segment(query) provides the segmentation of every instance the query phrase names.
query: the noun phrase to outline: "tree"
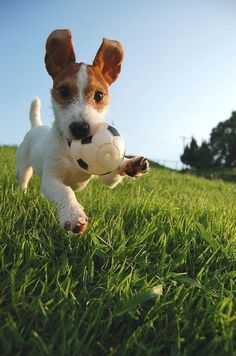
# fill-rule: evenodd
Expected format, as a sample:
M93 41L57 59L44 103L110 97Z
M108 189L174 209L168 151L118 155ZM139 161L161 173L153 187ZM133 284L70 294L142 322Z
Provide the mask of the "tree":
M220 122L212 131L210 137L210 144L213 154L214 161L216 166L225 167L232 167L236 166L236 112L234 111L229 119L223 122Z
M215 167L236 167L236 111L234 111L229 119L223 122L221 122L214 128L212 130L210 137L210 141L208 144L205 140L199 148L196 140L192 137L190 145L185 147L183 154L181 157L181 161L187 165L193 168L198 168L203 169Z
M192 136L191 142L189 146L187 144L185 147L183 155L181 155L181 161L185 164L190 166L191 167L196 168L197 157L199 148L196 140Z
M209 144L205 141L203 141L202 145L199 147L196 140L192 137L190 145L185 147L183 155L181 156L181 160L184 164L188 165L193 168L201 169L205 169L210 168L213 166L213 156L211 148Z
M203 169L205 169L212 168L214 164L213 160L213 156L211 148L209 144L205 141L204 140L199 148L197 155L196 166L196 168Z

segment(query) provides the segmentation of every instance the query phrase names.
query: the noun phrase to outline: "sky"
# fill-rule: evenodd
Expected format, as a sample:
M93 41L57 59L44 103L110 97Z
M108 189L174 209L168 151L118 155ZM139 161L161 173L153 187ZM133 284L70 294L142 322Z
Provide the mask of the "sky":
M0 81L0 144L20 144L29 127L28 115L30 103L36 96L40 97L42 104L42 115L44 124L51 125L53 121L50 93L52 81L44 67L45 44L47 37L53 29L67 28L72 31L73 41L77 62L92 63L103 37L118 40L124 45L125 55L120 76L110 88L112 97L106 121L117 127L125 137L127 154L140 154L174 168L182 168L179 159L183 151L183 135L187 144L193 135L201 145L202 140L208 140L211 130L220 122L229 118L236 105L236 0L121 0L117 1L107 0L94 1L66 0L51 1L45 0L8 0L0 4Z

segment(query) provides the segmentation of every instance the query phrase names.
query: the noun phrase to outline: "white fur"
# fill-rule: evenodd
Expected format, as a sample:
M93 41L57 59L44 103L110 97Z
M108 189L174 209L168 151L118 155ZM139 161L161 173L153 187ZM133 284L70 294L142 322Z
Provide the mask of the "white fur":
M107 112L107 108L101 111L95 110L92 106L87 104L84 93L86 86L87 88L88 83L87 64L82 64L78 73L77 79L79 91L78 96L71 104L63 109L52 97L52 104L54 112L55 120L58 129L61 134L65 140L72 140L73 137L70 131L69 127L72 122L78 122L82 120L86 121L90 126L90 131L91 135L94 134L99 123L103 122L105 118Z
M74 191L82 190L90 180L91 176L79 168L78 164L73 158L67 143L67 138L71 138L68 126L77 117L81 114L85 117L94 131L96 124L104 120L105 111L100 113L88 106L83 98L75 102L65 109L61 109L59 105L53 100L53 106L55 117L55 121L52 127L43 126L40 116L40 109L41 105L40 101L37 97L31 104L30 119L33 127L26 135L23 141L17 151L17 174L18 186L22 189L26 189L34 169L41 179L41 188L43 193L48 199L56 204L60 223L62 227L66 227L73 231L79 224L87 224L87 218L81 206L77 201ZM110 175L102 178L106 184L111 186L115 183L113 177ZM122 178L117 171L114 175Z
M30 109L30 119L31 125L32 127L42 125L41 117L40 112L41 107L41 103L38 97L36 97L35 100L32 101Z
M84 98L84 91L88 85L88 78L87 65L83 63L82 63L80 67L80 69L78 73L77 79L79 84L79 100L81 104L82 105L83 105L85 101Z
M32 127L17 150L17 176L18 186L22 189L26 189L34 169L41 179L41 188L43 193L49 200L54 202L57 208L58 218L62 227L75 232L84 231L79 228L87 225L87 218L82 207L78 202L74 192L83 189L87 184L92 176L80 169L78 164L72 157L67 141L73 138L68 126L75 121L85 120L89 123L91 134L93 134L98 124L104 120L106 109L100 112L87 103L84 94L84 90L88 84L87 69L87 65L82 65L77 77L79 92L78 96L69 106L63 109L52 97L52 103L55 117L55 121L52 128L42 125L40 114L41 103L38 97L32 102L30 112L30 119ZM104 183L111 187L115 186L122 180L128 160L124 159L119 169L105 176L100 177Z

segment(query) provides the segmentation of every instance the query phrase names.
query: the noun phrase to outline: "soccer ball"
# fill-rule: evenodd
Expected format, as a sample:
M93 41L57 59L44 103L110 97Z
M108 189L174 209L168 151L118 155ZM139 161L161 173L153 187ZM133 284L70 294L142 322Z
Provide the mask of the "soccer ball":
M71 144L71 149L72 155L77 162L80 168L93 175L104 175L109 173L117 169L121 162L124 157L125 151L125 145L124 140L116 128L106 123L101 123L99 127L95 134L89 137L85 138L81 140L73 140Z

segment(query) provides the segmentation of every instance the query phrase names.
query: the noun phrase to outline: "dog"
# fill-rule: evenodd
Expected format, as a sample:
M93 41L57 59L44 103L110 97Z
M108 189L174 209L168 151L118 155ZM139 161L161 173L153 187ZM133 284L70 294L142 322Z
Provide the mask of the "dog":
M105 116L108 108L109 98L109 87L117 78L120 72L123 58L123 46L117 41L104 38L92 65L76 62L70 30L55 30L49 36L46 43L45 63L47 71L53 80L53 86L51 92L51 97L55 120L51 128L42 124L40 111L41 103L37 97L31 104L30 113L31 129L25 136L17 151L17 183L19 188L25 190L34 171L41 179L41 188L43 195L56 204L59 223L65 230L77 233L82 233L87 229L88 219L83 208L76 199L75 192L84 188L91 179L91 175L81 169L72 156L70 150L71 141L85 138L94 134L98 125L105 120ZM118 169L106 175L99 177L107 186L113 188L126 176L136 177L148 171L149 165L148 161L145 157L138 156L131 158L124 158Z

